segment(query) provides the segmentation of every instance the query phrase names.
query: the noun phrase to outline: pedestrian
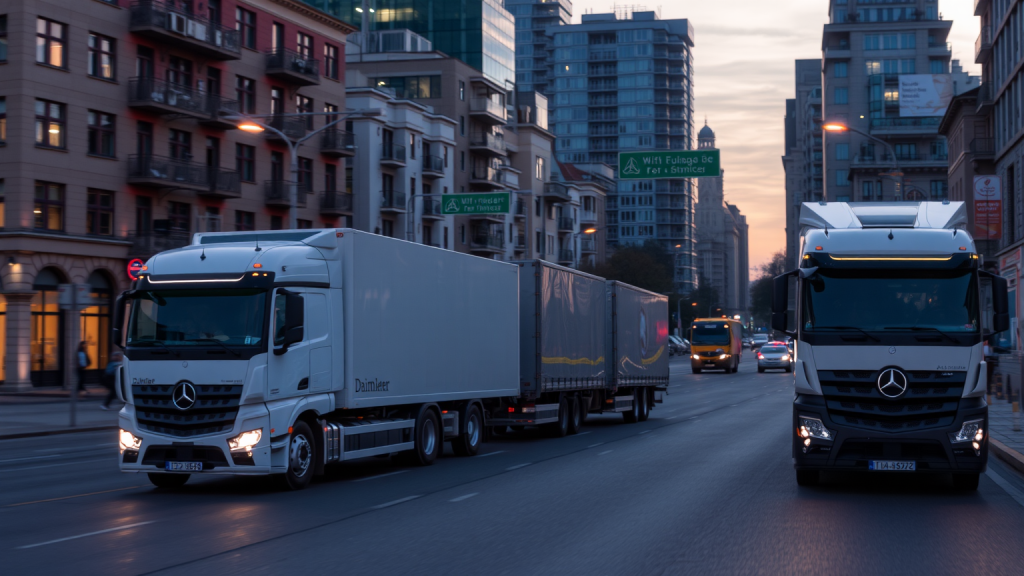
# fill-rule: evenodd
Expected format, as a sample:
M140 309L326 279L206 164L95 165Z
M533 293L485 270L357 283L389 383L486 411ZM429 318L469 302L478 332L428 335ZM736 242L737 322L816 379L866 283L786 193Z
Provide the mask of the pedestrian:
M84 391L86 396L88 395L85 385L86 370L91 364L91 360L86 350L86 342L81 340L77 354L77 374L78 378L76 392L80 391Z
M103 410L110 410L110 402L115 399L117 395L116 390L116 380L115 376L123 361L123 355L119 352L114 352L111 357L101 378L101 384L109 390L106 398L100 408Z

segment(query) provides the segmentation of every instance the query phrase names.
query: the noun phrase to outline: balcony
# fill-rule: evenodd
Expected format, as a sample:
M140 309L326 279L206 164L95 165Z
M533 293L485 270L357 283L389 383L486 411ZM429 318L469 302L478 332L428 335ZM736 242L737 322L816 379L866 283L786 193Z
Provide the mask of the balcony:
M444 162L441 157L428 155L423 157L422 162L422 176L425 178L440 178L444 177Z
M479 251L495 253L504 252L505 242L503 234L499 233L495 234L482 229L476 229L470 238L470 247L472 251Z
M503 174L504 184L505 186L514 190L519 189L519 173L509 170L505 170Z
M284 136L293 141L301 139L306 135L308 124L306 118L291 118L284 116L273 116L266 124L284 134ZM283 140L279 134L271 130L264 131L264 133L267 140L279 142Z
M496 168L490 167L475 168L472 173L469 181L471 185L494 189L504 187L504 173Z
M935 42L928 44L928 52L929 56L938 56L940 57L945 56L947 57L951 55L952 51L952 42Z
M129 79L129 107L151 113L162 115L188 116L209 124L225 128L234 127L233 123L222 120L219 115L220 111L237 113L238 107L237 101L227 100L220 97L155 78L135 77Z
M349 157L354 156L356 152L356 148L354 140L354 134L340 129L327 129L321 134L320 141L320 145L321 153L327 156L338 157Z
M329 217L335 217L352 214L353 208L353 195L348 193L333 190L319 192L319 212L322 216Z
M557 228L559 232L574 232L574 223L573 218L569 217L557 217Z
M151 256L164 251L184 247L190 245L192 240L192 234L186 230L153 230L145 233L130 232L127 239L132 243L128 253L128 257L147 259Z
M544 189L543 193L544 197L557 202L566 202L571 201L571 197L569 189L565 184L550 182L544 184Z
M515 218L525 218L527 213L527 203L522 200L516 200L513 207L513 213Z
M506 155L506 146L504 140L489 133L473 133L470 139L470 149L475 151L488 153L496 155Z
M278 48L277 50L266 53L266 74L271 77L296 86L303 86L318 85L320 81L320 72L319 60L307 57L291 50Z
M896 156L896 162L901 168L918 167L946 167L948 162L948 154L904 154ZM855 168L879 168L888 169L894 167L893 157L888 153L873 155L863 155L859 154L854 156L852 163Z
M514 242L513 247L516 252L522 252L526 250L526 236L521 234L514 237Z
M824 49L824 56L825 60L836 59L849 60L851 56L851 51L849 45L845 46L829 46Z
M407 211L406 196L403 192L395 190L383 190L380 192L381 198L381 203L380 208L381 212L398 213L403 213Z
M494 125L507 123L506 108L502 105L489 98L474 98L470 100L470 116L484 123Z
M870 122L870 133L875 134L936 134L941 117L910 117L908 118L872 118Z
M290 182L285 180L268 180L264 182L264 193L266 206L276 208L291 208L290 186ZM302 208L306 207L307 202L306 198L307 194L305 190L299 189L297 191L296 206Z
M442 212L442 205L440 200L436 200L425 198L423 201L422 219L441 220L445 218L445 216Z
M585 238L581 240L580 248L582 254L592 254L597 252L596 241L592 238Z
M559 249L558 252L558 256L557 263L565 265L571 265L575 262L573 250L569 249Z
M227 198L240 198L240 182L237 172L224 170L183 160L150 155L130 155L127 182L134 185L162 189L177 189L194 191L202 195Z
M391 143L384 143L381 147L381 158L380 162L382 166L403 167L406 165L406 151L404 146Z
M979 64L988 64L992 55L992 40L991 27L982 25L979 36L976 40L975 47L975 62Z
M994 157L995 149L995 142L994 138L974 138L969 144L969 151L977 157L985 157L990 158Z
M160 44L180 48L216 60L238 60L241 54L238 32L231 28L212 23L187 11L174 7L175 3L162 0L137 0L130 5L130 31L149 38Z
M596 212L588 211L581 211L579 214L579 219L581 223L592 224L596 224L598 221L598 217Z

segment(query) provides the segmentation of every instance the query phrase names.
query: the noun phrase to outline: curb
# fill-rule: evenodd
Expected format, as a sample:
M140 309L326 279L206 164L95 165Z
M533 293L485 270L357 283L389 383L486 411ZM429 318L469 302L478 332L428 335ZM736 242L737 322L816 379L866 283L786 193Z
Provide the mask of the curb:
M30 432L7 434L0 434L0 440L5 440L25 438L40 437L73 433L115 430L120 427L117 425L107 425L103 426L99 426L81 427Z
M992 451L999 459L1005 462L1019 472L1024 474L1024 455L1008 447L1004 444L992 438L989 438L989 444Z

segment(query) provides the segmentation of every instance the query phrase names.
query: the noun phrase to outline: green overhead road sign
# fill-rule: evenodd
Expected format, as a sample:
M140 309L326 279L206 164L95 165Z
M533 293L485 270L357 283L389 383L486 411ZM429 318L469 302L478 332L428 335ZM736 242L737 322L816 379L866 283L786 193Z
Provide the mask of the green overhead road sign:
M720 176L720 151L716 149L707 150L679 151L623 152L619 154L619 179L660 179Z
M496 193L454 194L447 195L442 198L442 213L446 215L487 214L507 214L510 210L510 193L506 192Z

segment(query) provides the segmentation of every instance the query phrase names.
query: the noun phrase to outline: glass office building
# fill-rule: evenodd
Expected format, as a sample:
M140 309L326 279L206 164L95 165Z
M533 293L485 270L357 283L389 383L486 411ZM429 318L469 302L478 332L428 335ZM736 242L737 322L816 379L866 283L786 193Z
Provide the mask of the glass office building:
M572 12L572 3L568 0L505 0L505 7L515 18L515 47L516 57L515 68L517 89L522 92L538 91L543 93L547 91L548 77L548 54L546 46L551 40L545 33L548 27L570 24Z
M515 51L514 38L515 26L513 17L498 0L469 0L461 2L437 0L368 0L371 15L369 31L408 29L430 40L434 49L460 60L481 71L485 76L510 89L515 81ZM301 0L306 3L362 29L362 0Z

